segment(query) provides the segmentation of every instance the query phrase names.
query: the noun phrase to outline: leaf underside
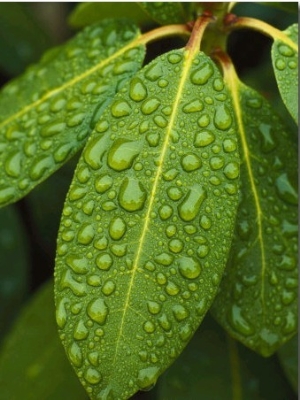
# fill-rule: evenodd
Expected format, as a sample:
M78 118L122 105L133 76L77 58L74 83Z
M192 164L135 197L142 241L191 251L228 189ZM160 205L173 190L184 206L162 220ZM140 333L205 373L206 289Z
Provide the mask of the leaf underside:
M141 66L144 54L144 46L138 44L137 40L140 34L137 28L126 20L108 21L88 27L65 45L48 52L38 64L28 69L24 75L5 86L0 93L0 207L17 200L24 196L38 184L55 171L76 153L83 146L97 119L124 80L134 74Z
M192 55L183 48L161 56L145 67L120 91L98 122L85 148L76 170L65 204L58 239L55 279L57 318L61 338L74 368L92 399L127 399L138 390L150 388L161 374L181 352L205 315L214 297L223 272L230 245L238 199L239 163L235 123L230 102L221 75L210 59L202 53Z
M241 198L238 210L236 227L230 255L220 290L212 309L214 316L229 333L252 349L265 356L271 355L297 331L297 249L298 219L297 206L298 202L297 189L297 155L296 144L291 141L287 130L265 99L256 92L236 80L232 89L233 96L237 99L235 109L240 118L239 122L240 144L242 161L241 168Z
M275 40L272 47L272 59L274 71L280 94L285 105L296 123L298 123L298 24L294 24L284 31L288 38L292 40L295 44L295 48L292 48L280 40Z
M138 2L139 6L155 21L160 24L163 25L173 24L187 22L186 18L184 4L179 2Z

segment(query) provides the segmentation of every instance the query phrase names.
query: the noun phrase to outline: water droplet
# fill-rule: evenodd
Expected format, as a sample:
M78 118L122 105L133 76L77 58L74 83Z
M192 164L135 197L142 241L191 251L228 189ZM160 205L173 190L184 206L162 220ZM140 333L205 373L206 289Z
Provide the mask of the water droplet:
M224 158L220 156L215 156L210 159L210 165L213 170L217 170L222 168L224 165Z
M200 316L206 313L207 309L207 302L205 298L203 299L202 299L197 303L196 307L196 311L199 316Z
M137 141L132 141L125 139L120 138L115 141L113 145L109 151L108 158L108 165L113 169L117 171L122 171L127 169L131 167L135 158L137 157L142 147L142 143Z
M91 140L89 140L84 150L84 151L83 155L86 162L90 167L96 170L102 166L102 159L105 153L107 148L108 138L107 136L101 136L99 137L97 136Z
M278 196L283 200L293 205L297 205L298 203L298 192L296 188L296 184L297 182L296 177L294 180L289 177L287 173L282 173L276 180L275 185L277 192Z
M87 183L90 178L90 172L88 168L84 166L79 168L76 173L76 176L80 183L85 184L83 183Z
M101 286L102 280L101 282L101 277L98 275L91 275L87 277L87 282L90 286L94 287L98 287Z
M167 253L162 253L154 257L154 260L159 264L164 266L168 266L172 264L174 257L171 255Z
M197 255L201 258L203 258L207 256L209 252L209 247L207 245L203 244L204 245L200 245L197 250Z
M176 254L180 253L182 250L184 245L182 241L179 239L172 239L169 243L169 247L170 251L171 251Z
M186 172L191 172L199 169L202 165L201 159L195 154L191 153L184 155L181 159L181 164L183 168Z
M180 288L173 282L172 281L168 281L168 282L165 288L167 294L171 296L175 296L176 295L180 292Z
M106 281L102 288L103 295L104 294L108 296L110 295L115 291L116 287L115 283L113 281L109 280L107 281Z
M221 130L226 130L230 128L232 124L232 116L229 108L224 104L220 104L217 108L215 112L214 119L214 123L217 128Z
M168 60L171 64L175 64L179 63L182 59L182 55L176 53L172 53L168 55Z
M110 386L108 386L97 395L97 400L116 400L116 398L112 389Z
M231 325L233 329L237 331L240 334L244 336L248 336L253 334L254 333L254 329L251 325L246 319L243 315L240 307L234 304L232 307L230 312L228 316L230 325Z
M196 279L201 273L201 269L202 269L200 264L195 258L187 257L183 257L179 259L178 265L178 269L180 273L184 278L191 279Z
M198 119L198 123L199 127L203 128L207 127L210 123L210 118L208 114L202 114L200 118Z
M67 320L67 315L66 311L65 306L68 301L68 300L64 298L60 300L59 301L56 310L56 320L58 327L62 329L65 327Z
M165 128L167 126L168 122L168 120L162 116L158 115L154 117L154 121L157 126L161 128Z
M160 140L160 136L159 133L155 132L149 132L146 136L147 141L150 147L154 147L158 146Z
M129 92L131 99L137 102L141 101L145 99L147 95L147 88L139 78L136 77L132 79L130 83L130 92Z
M84 187L76 186L72 185L69 194L69 200L71 201L75 201L81 199L86 195L87 191L87 187L86 186Z
M189 191L185 197L182 202L178 207L179 214L181 218L182 219L187 222L192 221L199 213L201 206L203 202L207 197L206 191L204 191L201 185L194 185Z
M228 138L223 141L223 148L226 153L234 152L237 148L237 144L235 140Z
M82 225L82 226L79 230L77 236L77 240L80 244L87 245L91 243L94 238L95 234L94 228L92 224L86 223Z
M109 310L104 300L100 298L93 300L88 304L87 309L87 313L90 318L95 322L99 323L101 325L105 324L106 320Z
M175 319L179 322L180 322L186 319L189 315L188 310L187 312L186 308L181 305L174 305L172 309Z
M88 272L89 270L88 261L85 257L73 254L71 254L66 258L66 262L69 267L76 273L80 274L84 274Z
M93 368L89 368L85 371L84 376L85 379L89 384L93 384L91 385L97 384L101 381L102 377L100 373L100 372Z
M164 205L159 208L159 214L162 220L165 220L171 217L173 213L173 210L171 206L167 205Z
M118 100L116 100L111 106L111 112L114 117L118 118L130 115L131 111L132 111L131 108L130 104L126 101L122 99Z
M282 71L286 68L286 64L284 60L280 58L281 59L277 59L275 63L276 68L281 71Z
M286 45L283 44L279 46L278 49L281 54L282 55L286 57L291 57L295 55L294 50L290 47Z
M177 169L173 168L163 173L163 176L164 180L169 181L171 181L175 179L179 173L179 171Z
M75 340L83 340L87 338L89 332L83 321L80 320L76 325L74 331L73 335Z
M81 350L79 346L74 342L69 346L68 350L68 354L71 361L73 365L74 365L77 367L81 367L81 366L83 362L83 358Z
M113 263L113 260L110 254L108 253L100 253L96 258L96 263L97 267L101 270L105 270L106 271L110 269Z
M150 98L149 98L142 103L141 109L142 113L146 115L150 115L151 114L157 110L161 103L159 99L154 97Z
M65 271L61 278L60 284L60 288L63 289L67 288L71 289L75 296L85 296L86 294L86 285L82 283L77 282L72 276L70 270L66 270L68 271Z
M109 189L110 189L113 183L113 178L108 175L104 175L102 176L101 176L95 180L95 188L98 193L103 193Z
M125 244L114 244L111 246L111 250L114 255L118 257L123 257L127 252L127 245Z
M229 179L235 179L239 176L239 172L240 168L239 169L239 164L235 162L229 162L225 167L223 173L224 171L225 176Z
M120 217L116 217L114 218L113 218L109 226L109 233L112 239L116 240L120 240L122 238L126 231L126 225L125 221L121 218Z
M174 187L169 187L167 190L168 197L172 200L175 201L179 200L182 196L183 194L181 190L177 187L176 187L172 186Z
M203 130L195 134L194 142L194 146L197 147L204 147L209 145L215 141L215 136L211 131L207 130Z
M191 82L194 84L198 85L202 85L206 83L213 74L214 72L213 68L211 64L207 62L208 63L205 63L199 68L191 74Z
M169 236L169 238L174 236L176 234L177 230L176 226L174 225L169 225L166 229L166 234L168 238Z
M161 64L159 63L151 63L147 69L146 68L145 76L147 79L153 82L160 78L160 77L164 75Z
M155 330L155 326L151 321L147 321L143 324L143 328L146 333L153 333Z
M253 99L248 99L246 102L247 105L252 108L257 109L261 108L262 104L262 100L259 98L251 98Z
M276 145L277 145L272 131L272 127L270 125L262 123L262 124L259 125L259 132L261 133L262 141L262 150L266 153L267 153L275 149Z
M179 332L179 336L181 340L185 342L191 338L193 331L191 325L189 323L180 328Z
M220 78L216 78L213 83L213 86L214 90L218 91L222 91L224 88L224 84L222 79Z
M94 242L94 247L98 249L99 250L103 250L107 248L108 244L108 239L104 236L103 236L99 238Z
M158 366L152 366L140 370L137 377L137 384L141 390L146 390L153 387L153 386L156 382L158 378L160 370Z
M22 170L22 153L17 150L10 153L6 156L4 167L5 168L5 172L10 176L15 178L20 176L20 174Z
M296 260L295 258L288 255L283 255L281 260L279 264L278 263L278 268L284 270L291 271L295 269L297 264Z
M69 156L74 148L74 144L72 143L66 143L58 146L55 150L53 154L54 160L58 163L60 163L66 160Z
M42 155L35 160L29 172L29 175L32 180L38 180L42 178L46 173L48 171L52 168L54 163L52 158L53 157L49 156Z
M130 212L141 210L144 206L147 196L146 191L142 183L135 179L129 178L125 178L122 183L120 189L118 200L121 207Z
M170 331L172 327L172 325L170 321L169 321L167 316L166 314L162 314L158 319L160 326L166 331Z
M161 310L161 304L158 303L154 301L148 301L147 303L147 307L149 312L154 315L158 314Z
M197 99L191 101L183 107L183 111L186 113L190 113L199 112L203 110L204 106L203 102L201 100Z
M61 122L56 121L44 126L40 131L40 135L44 138L52 137L52 136L63 133L64 132L66 127L66 123L61 121Z

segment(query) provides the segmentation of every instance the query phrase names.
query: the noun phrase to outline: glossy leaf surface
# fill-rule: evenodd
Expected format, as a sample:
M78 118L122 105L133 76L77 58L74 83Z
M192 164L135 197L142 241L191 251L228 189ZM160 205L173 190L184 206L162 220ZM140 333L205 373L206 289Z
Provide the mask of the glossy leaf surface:
M86 139L99 115L115 93L119 84L134 73L141 65L144 53L144 47L138 43L139 33L138 29L126 20L104 22L86 29L65 45L51 51L44 56L40 63L30 68L24 75L5 86L0 93L0 207L19 199L56 170L84 145Z
M290 140L289 134L284 125L273 112L267 101L256 92L242 84L233 73L228 84L231 88L240 134L240 149L242 154L241 177L241 200L239 205L236 228L230 255L219 295L213 305L213 312L219 322L235 337L264 356L268 356L274 352L297 331L297 245L298 219L297 206L298 202L297 189L297 144Z
M19 307L24 298L28 288L28 280L29 266L27 242L25 235L25 231L20 218L14 206L10 206L0 211L0 305L0 335L2 336L7 330L10 324L16 316Z
M299 338L298 334L297 334L283 346L279 349L278 353L279 359L285 372L287 377L290 382L296 393L298 392L298 376L299 378L298 369L298 360Z
M280 40L275 40L272 49L272 59L275 75L280 93L284 103L295 121L298 123L298 24L294 24L284 31L288 38L294 43L293 47Z
M113 17L116 18L129 18L135 22L139 24L143 24L148 21L149 23L149 18L147 14L139 7L137 3L133 2L118 2L114 3L110 2L84 2L78 4L69 17L68 21L71 26L77 28L81 28L91 24L95 23L104 19Z
M39 399L48 400L63 400L67 399L78 400L84 400L88 398L69 363L58 336L55 321L55 315L53 293L53 282L51 281L41 288L23 310L0 352L0 375L1 399L20 400L35 400Z
M155 21L163 25L180 23L187 22L188 19L186 14L185 5L180 2L139 2L140 7Z
M202 53L177 50L161 56L145 67L119 92L98 122L78 164L63 211L58 241L55 279L57 320L62 340L77 373L92 399L127 399L139 389L146 390L154 384L158 377L180 353L198 326L214 298L228 254L238 199L239 165L235 122L230 101L219 72L210 59Z
M291 389L280 375L280 368L275 357L264 359L258 355L228 336L224 330L214 322L208 314L187 347L175 362L162 376L156 386L157 400L171 399L176 400L197 400L201 399L208 400L236 400L241 400L292 399L293 394Z

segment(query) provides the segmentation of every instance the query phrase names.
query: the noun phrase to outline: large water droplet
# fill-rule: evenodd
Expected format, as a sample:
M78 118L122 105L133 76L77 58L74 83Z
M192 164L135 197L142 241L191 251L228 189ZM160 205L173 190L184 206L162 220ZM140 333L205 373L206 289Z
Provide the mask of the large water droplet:
M122 99L118 100L117 100L112 104L111 108L111 112L113 116L118 118L130 115L131 111L132 111L131 108L130 104L126 101Z
M208 63L205 63L198 69L191 74L191 81L193 84L200 85L207 83L208 79L212 76L214 72L213 68L211 64L207 62Z
M167 205L164 205L159 208L159 214L161 218L161 219L165 220L171 217L173 213L173 210L171 206Z
M110 254L108 253L100 253L96 258L96 264L99 269L104 270L106 271L110 269L113 263L113 260Z
M182 202L178 207L179 214L182 219L187 222L192 221L198 214L200 210L200 208L203 202L206 198L207 196L206 192L202 187L201 185L194 185L189 191L185 197Z
M80 274L84 274L88 272L89 270L88 261L85 257L73 254L71 254L66 258L66 262L69 267L76 273Z
M215 134L208 130L204 130L195 134L194 142L194 146L197 147L204 147L209 145L215 141Z
M142 209L145 203L147 196L146 190L145 189L141 182L135 179L129 178L125 178L121 185L118 199L120 206L127 211L132 212L137 211Z
M103 175L98 178L96 178L95 183L95 188L98 193L103 193L109 189L112 185L113 184L113 180L111 176L107 175Z
M231 325L233 329L237 331L240 334L244 336L248 336L253 334L254 333L254 329L251 325L242 314L242 311L240 307L234 304L232 307L228 316L230 325Z
M171 255L167 253L162 253L154 257L154 260L159 264L164 266L168 266L172 264L174 257Z
M73 333L74 339L79 340L83 340L87 338L89 332L87 328L82 320L80 320L76 325Z
M220 104L216 110L215 112L214 119L214 123L217 128L221 130L225 130L229 129L232 124L232 116L230 111L228 107L224 104Z
M147 95L147 89L143 82L138 78L136 77L132 79L130 83L130 92L129 92L131 99L137 102L141 101L145 99Z
M55 121L56 122L51 122L51 123L43 127L40 132L40 135L45 138L47 137L51 137L55 135L59 134L65 131L66 125L66 123L65 122L61 122Z
M202 161L196 154L190 153L185 155L181 158L181 164L183 168L186 172L191 172L197 170L202 166Z
M101 381L102 377L99 371L93 368L89 368L85 371L84 376L85 380L90 384L94 385L99 383Z
M76 342L72 343L68 349L68 354L71 361L74 366L79 367L81 366L83 362L83 358L81 350L79 346L75 343Z
M102 136L102 135L99 137L97 136L88 142L83 154L85 160L89 166L96 170L102 166L102 159L104 154L105 154L107 147L108 137L106 136Z
M173 253L177 254L181 252L184 246L183 242L179 239L172 239L169 243L169 248Z
M126 225L125 221L121 218L120 217L116 217L114 218L113 218L109 226L109 233L112 239L116 240L120 240L122 238L126 231Z
M105 324L108 314L109 310L104 300L100 298L93 300L88 304L87 309L87 313L90 318L95 322L99 323L101 325Z
M203 102L199 99L196 99L191 101L183 107L183 111L186 113L190 113L199 112L203 110L204 106Z
M180 288L173 282L172 281L168 281L168 282L165 288L167 294L171 295L169 296L174 296L178 294L180 292Z
M195 258L189 257L183 257L179 259L178 265L178 269L180 273L184 278L191 279L196 279L201 273L201 269L202 269L200 264Z
M79 230L77 236L77 241L81 244L87 245L91 243L94 238L95 234L95 231L93 225L88 223L86 223L82 225L82 226Z
M60 283L60 288L63 289L67 288L71 289L74 295L77 296L85 296L86 294L86 285L82 283L78 282L73 278L71 273L70 270L66 270L62 276Z
M211 157L210 161L210 165L213 170L217 170L222 168L224 165L224 158L220 156L214 156L216 157Z
M109 151L108 158L108 165L113 169L117 171L122 171L127 169L131 167L135 158L136 158L140 151L143 143L136 141L132 141L125 139L120 138L115 141L113 145Z
M45 155L41 155L43 156L38 157L33 163L29 172L29 175L32 180L38 180L42 178L45 174L48 171L52 168L54 163L52 158L53 157Z
M172 327L172 325L168 318L166 314L162 314L158 319L160 326L166 331L170 331Z
M296 188L296 185L297 181L295 178L294 181L289 177L287 173L283 173L276 179L275 186L279 197L283 200L293 205L297 205L298 203L298 192Z
M229 162L225 167L223 173L224 171L225 176L229 179L234 179L238 178L240 169L239 166L239 164L235 162Z
M6 156L4 167L5 168L5 172L10 176L15 178L19 176L22 170L22 153L17 150L10 153Z
M154 147L158 146L160 140L160 136L158 132L148 132L146 136L147 141L150 147Z
M149 98L142 103L141 109L142 113L146 115L150 115L151 114L157 110L161 103L159 99L154 97L150 98Z
M146 68L145 76L148 80L153 81L155 81L160 78L164 74L160 63L151 63L147 69Z

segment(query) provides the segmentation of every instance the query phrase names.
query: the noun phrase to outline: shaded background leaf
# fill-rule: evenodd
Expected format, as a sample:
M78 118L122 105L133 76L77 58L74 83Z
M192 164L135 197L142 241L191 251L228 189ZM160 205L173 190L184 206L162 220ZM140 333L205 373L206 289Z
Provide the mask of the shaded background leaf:
M240 148L242 157L241 172L241 197L238 212L235 233L229 258L219 293L212 307L213 313L222 326L233 336L254 350L265 356L270 355L294 335L297 329L297 248L298 219L297 206L298 202L297 187L297 145L283 123L274 113L267 101L255 91L242 84L233 71L227 71L226 80L233 97L237 116L240 136Z
M32 298L23 310L9 335L4 342L0 351L0 400L36 400L40 399L47 400L63 400L67 399L78 400L87 400L88 397L72 369L67 358L58 336L55 320L55 314L53 290L53 281L51 280L42 287Z
M188 13L188 7L190 7L190 4L186 4L182 2L138 2L138 4L153 20L162 25L181 23L188 22L191 16Z
M155 389L158 400L196 400L200 399L205 400L231 400L235 399L252 400L269 400L296 399L285 379L280 377L281 369L275 356L267 359L263 359L228 336L208 314L187 347L171 367L160 378ZM265 385L266 381L273 384Z
M123 82L141 66L144 55L144 46L138 43L136 39L140 36L139 29L126 20L106 20L100 24L88 27L64 45L48 51L39 64L33 66L22 76L17 78L3 88L0 94L1 115L0 120L0 206L16 201L26 194L74 155L84 144L96 120Z
M297 334L278 350L279 359L286 374L290 382L296 393L298 392L298 354L299 354L298 350L299 342L298 338L299 338L298 334Z
M298 24L294 24L284 31L288 38L296 45L292 47L280 40L275 40L271 50L274 71L280 93L283 101L296 123L298 123L298 50Z

